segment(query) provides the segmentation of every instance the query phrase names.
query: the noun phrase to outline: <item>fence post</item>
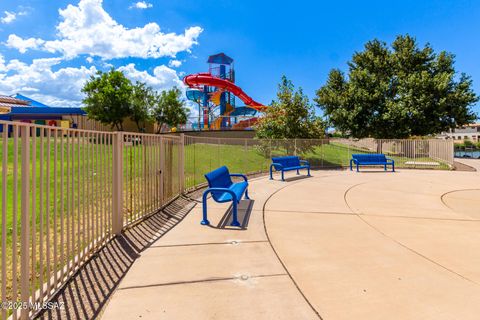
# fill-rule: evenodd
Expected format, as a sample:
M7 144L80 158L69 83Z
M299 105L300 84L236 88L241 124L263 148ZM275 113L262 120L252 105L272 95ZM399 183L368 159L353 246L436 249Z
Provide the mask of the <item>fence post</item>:
M166 157L165 150L165 142L164 138L160 135L160 184L159 189L160 187L161 204L163 207L165 200L164 182L165 178L165 155Z
M123 152L124 140L122 132L115 132L113 139L113 187L113 193L112 232L117 235L121 233L123 226Z
M21 203L21 248L20 252L21 258L20 260L21 266L20 292L21 294L20 298L23 303L28 303L30 294L29 289L30 278L29 271L29 252L30 248L29 243L29 203L30 155L30 127L26 126L21 126L21 138L22 136L21 145L22 146L21 153ZM29 308L22 308L20 318L25 319L29 318ZM14 271L13 275L16 276Z
M417 166L416 160L417 156L416 157L417 151L417 143L415 138L413 141L413 150L414 164L414 168L418 167Z
M297 139L294 139L294 155L297 156Z
M180 189L180 193L181 195L184 191L185 181L185 136L182 132L180 135L179 164L179 178L180 180L179 185Z

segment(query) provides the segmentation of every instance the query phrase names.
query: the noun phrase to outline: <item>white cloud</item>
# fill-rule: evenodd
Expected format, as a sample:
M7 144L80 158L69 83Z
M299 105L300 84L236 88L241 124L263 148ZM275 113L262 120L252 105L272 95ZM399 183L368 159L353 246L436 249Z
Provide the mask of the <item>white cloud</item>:
M97 72L97 68L94 66L89 67L81 66L77 68L72 67L60 68L56 70L61 62L63 58L54 58L34 59L30 65L15 59L6 63L3 57L0 54L0 92L3 94L13 94L17 92L21 92L48 105L68 107L80 106L83 98L81 90L88 79ZM135 64L131 63L119 68L131 80L144 82L155 90L159 91L169 89L176 86L185 91L183 83L175 71L164 65L158 66L153 70L153 74L146 71L141 71L136 68Z
M130 64L120 67L119 70L124 72L127 77L133 81L138 81L143 82L150 86L155 90L160 91L164 90L169 89L175 86L183 90L184 88L183 82L180 80L175 70L171 69L164 65L157 66L153 71L153 75L145 71L140 71L136 69L135 64L131 63Z
M16 13L7 11L4 11L4 16L0 18L0 21L5 24L8 24L12 22L16 19Z
M0 18L0 22L4 24L8 24L11 23L16 20L18 16L25 16L29 14L29 12L31 9L32 8L28 7L19 6L19 12L4 11L4 16Z
M31 38L23 41L29 41L42 45L18 47L11 43L10 46L19 49L39 49L53 53L57 52L70 59L83 54L100 57L105 60L116 58L135 57L146 58L175 57L177 53L184 51L190 52L191 48L198 43L197 40L203 29L197 26L188 28L181 34L161 32L160 26L155 23L149 23L144 26L130 29L123 26L113 19L102 7L102 0L80 0L78 6L69 5L64 9L58 11L62 20L56 27L57 31L57 39L51 40L35 39ZM16 44L20 43L21 38L15 35L10 35L16 40Z
M61 68L55 71L51 68L62 62L62 58L47 58L45 59L34 59L30 65L15 59L10 61L2 68L0 62L0 92L7 94L13 94L17 92L21 92L52 106L62 106L64 107L77 106L81 104L82 96L81 89L88 78L98 70L94 67L87 68L83 66L76 68L71 67Z
M140 70L132 63L119 67L131 81L141 81L158 91L169 89L176 85L185 93L185 86L180 78L182 73L178 73L174 68L181 66L182 61L175 59L177 53L190 50L197 43L197 39L203 30L199 27L190 27L181 34L160 32L160 26L155 23L149 23L142 27L127 28L115 21L102 7L102 0L80 0L77 5L68 5L64 10L59 10L60 21L56 27L58 35L52 40L29 37L23 38L11 33L5 42L6 47L15 48L22 53L32 50L40 50L52 53L55 57L51 58L35 59L29 63L16 59L7 61L0 53L0 94L22 93L48 105L66 107L81 106L84 97L81 91L86 81L99 70L106 70L113 66L109 60L115 58L141 57L147 59L165 57L172 57L167 65L159 65L149 72ZM64 67L65 59L81 58L86 66ZM19 7L16 17L28 14L28 8Z
M20 53L24 53L29 49L39 49L45 42L44 40L40 39L33 38L23 39L13 34L10 34L5 45L8 47L17 49Z
M182 65L182 61L178 60L173 59L175 60L170 60L168 64L169 67L180 67Z
M3 55L0 54L0 73L3 72L7 71L6 70L5 61Z
M134 8L137 9L145 9L152 8L153 6L152 4L145 1L139 1L133 4L128 8L132 9Z

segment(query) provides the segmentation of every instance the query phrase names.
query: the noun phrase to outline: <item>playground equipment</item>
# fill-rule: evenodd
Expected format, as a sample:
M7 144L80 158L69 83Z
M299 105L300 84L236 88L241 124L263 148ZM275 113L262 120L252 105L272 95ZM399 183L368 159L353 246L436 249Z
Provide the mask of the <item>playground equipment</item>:
M199 109L199 115L198 124L199 128L216 130L225 129L248 129L256 122L258 113L264 111L266 107L249 96L239 87L235 83L235 75L233 59L222 53L208 57L209 69L209 73L199 73L186 76L183 81L189 88L186 93L188 99L197 102ZM236 107L235 100L235 95L246 105L241 107Z

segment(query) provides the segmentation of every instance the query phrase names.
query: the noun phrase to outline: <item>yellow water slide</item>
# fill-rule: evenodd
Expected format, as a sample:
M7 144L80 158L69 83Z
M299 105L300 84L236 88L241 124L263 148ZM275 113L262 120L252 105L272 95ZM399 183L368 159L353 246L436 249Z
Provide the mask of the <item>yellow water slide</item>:
M234 109L233 106L228 103L226 105L226 111L224 115L223 116L219 116L216 120L213 121L211 125L211 129L216 130L220 130L221 128L222 119L225 117L228 117Z

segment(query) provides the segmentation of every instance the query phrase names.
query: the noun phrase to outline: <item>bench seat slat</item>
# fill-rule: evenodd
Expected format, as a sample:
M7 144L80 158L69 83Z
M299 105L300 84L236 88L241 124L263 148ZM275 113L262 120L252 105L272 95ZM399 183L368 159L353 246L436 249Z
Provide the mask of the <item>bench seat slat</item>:
M352 158L350 161L350 170L353 170L352 166L354 162L355 164L358 172L359 170L359 166L379 165L384 166L385 170L387 169L387 166L392 166L392 171L395 171L395 167L394 160L392 159L387 158L384 154L352 154Z
M297 156L284 156L280 157L272 157L272 163L270 167L270 179L273 179L273 167L277 171L281 171L282 175L282 179L284 182L284 172L287 171L306 169L308 170L308 176L310 176L310 165L308 161L302 160Z
M237 199L241 199L242 196L244 192L248 186L248 182L237 182L239 183L234 183L227 189L229 189L235 193L237 197ZM218 195L216 201L219 202L223 203L224 202L228 202L232 201L232 195L226 192L222 192L219 196Z

